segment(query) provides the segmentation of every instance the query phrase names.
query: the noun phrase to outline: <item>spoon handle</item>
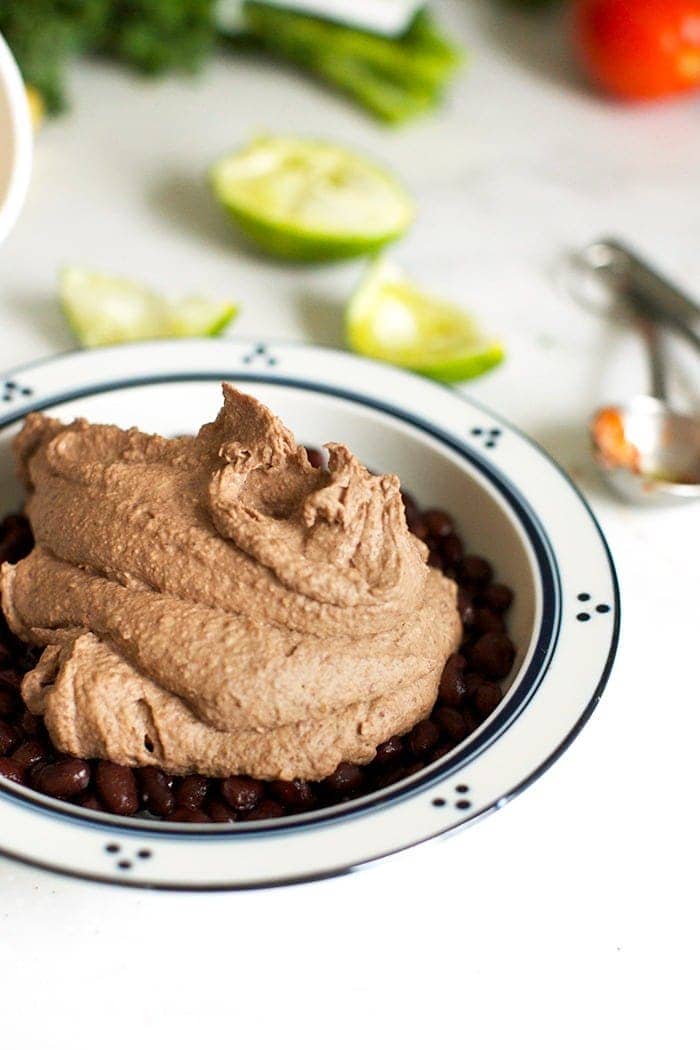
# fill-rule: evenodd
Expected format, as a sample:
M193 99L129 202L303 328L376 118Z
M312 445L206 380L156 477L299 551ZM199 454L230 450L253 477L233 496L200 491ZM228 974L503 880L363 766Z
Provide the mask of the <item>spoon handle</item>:
M664 342L662 330L656 320L643 313L637 313L637 324L646 345L649 361L652 396L664 404L668 404L668 392L664 351Z
M582 260L612 284L614 289L635 299L652 316L680 332L696 349L700 350L700 305L684 292L659 273L624 244L614 239L603 239L587 246L581 253Z

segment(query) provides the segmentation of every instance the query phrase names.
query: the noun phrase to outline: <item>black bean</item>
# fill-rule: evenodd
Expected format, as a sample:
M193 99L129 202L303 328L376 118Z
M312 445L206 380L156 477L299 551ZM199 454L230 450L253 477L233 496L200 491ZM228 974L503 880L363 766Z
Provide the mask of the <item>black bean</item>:
M435 762L453 750L454 744L450 742L439 745L432 753L431 758L431 762Z
M449 707L443 707L434 712L432 717L437 724L441 731L453 741L461 741L467 734L467 725L465 720L461 714L453 708Z
M464 553L463 544L460 538L455 534L451 534L442 540L440 546L440 551L446 565L458 568Z
M3 531L5 535L19 535L25 538L31 537L31 529L28 518L25 515L12 513L7 515L2 522Z
M424 542L427 542L429 534L427 527L420 517L409 523L410 531L419 539Z
M0 563L6 562L15 564L25 556L28 551L27 543L17 536L10 536L0 541Z
M95 772L95 783L98 794L109 812L125 816L132 815L139 810L139 794L135 776L132 768L106 760L99 760Z
M467 728L467 734L468 736L476 730L483 720L481 716L476 716L473 712L468 709L462 710L462 715L465 721Z
M435 723L426 718L418 723L411 731L408 737L408 743L411 751L416 758L424 757L438 744L439 738L439 731Z
M443 560L440 554L436 550L431 550L428 559L428 565L441 571L443 570L444 565Z
M93 793L88 791L84 794L75 798L74 801L83 808L84 808L97 812L104 812L105 808L99 798Z
M364 780L364 773L360 767L352 763L342 762L330 776L324 779L323 784L330 794L337 796L344 796L353 794L362 788Z
M470 628L474 626L476 614L476 606L473 599L473 595L463 587L459 587L458 592L458 609L464 627Z
M408 529L411 532L424 542L427 542L427 529L422 521L422 517L418 511L415 512L406 510L406 521Z
M285 781L281 780L273 781L268 784L268 790L272 797L289 809L308 809L315 803L315 797L313 791L308 782L296 779L291 781Z
M259 780L244 776L232 776L221 780L220 791L224 802L237 811L244 811L251 810L260 805L265 797L265 790L263 785Z
M4 756L16 748L22 739L21 734L14 726L4 722L0 722L0 757Z
M515 649L513 643L507 635L500 633L488 633L479 638L472 648L472 656L475 667L490 679L498 680L506 676L512 667L515 655Z
M454 529L454 524L450 516L445 512L439 509L430 509L424 513L423 520L430 534L437 539L443 539L453 533Z
M375 757L374 762L377 766L386 767L394 764L400 760L404 752L404 744L402 739L398 736L393 736L378 746Z
M278 802L271 799L266 799L252 810L246 813L243 819L247 821L251 821L273 819L281 817L285 815L285 808Z
M493 572L490 563L481 557L473 555L467 555L462 561L460 569L460 577L463 582L475 586L484 586L488 584L492 578Z
M483 591L481 595L481 599L486 606L495 612L502 613L508 610L513 601L513 592L510 588L503 584L497 583L490 583Z
M479 634L496 633L503 633L505 630L505 624L500 614L487 607L479 607L476 611L474 627Z
M0 758L0 778L4 778L19 784L23 783L24 777L23 771L19 764L12 758L3 758Z
M31 713L29 710L25 709L23 712L19 721L19 725L27 737L34 737L43 735L45 728L43 721L41 718Z
M224 803L217 799L212 799L207 806L207 811L211 820L218 823L235 823L236 817L232 810L227 807Z
M173 822L198 823L209 823L210 819L206 813L200 809L181 806L175 809L166 819Z
M15 668L5 668L0 671L0 689L4 691L8 691L15 694L19 694L22 678L23 677Z
M451 655L448 659L443 670L439 686L439 696L444 704L456 707L462 703L466 697L466 691L464 679L468 662L463 655L457 653Z
M0 718L4 718L11 717L16 714L20 707L21 702L19 696L13 692L4 688L0 688Z
M172 778L156 767L144 767L137 772L141 791L143 805L153 814L162 817L168 817L175 808L175 797L172 790Z
M23 771L27 771L39 762L45 761L49 758L50 750L47 744L40 740L36 739L31 739L25 741L17 747L12 756L13 760L20 766Z
M502 698L502 694L498 685L493 682L486 682L477 689L471 702L476 711L482 716L487 717L494 711L499 704Z
M440 549L441 542L439 538L435 536L428 532L428 536L425 542L428 547L430 551L434 552L442 557Z
M475 628L464 629L462 644L460 647L460 651L465 657L470 667L472 667L472 656L471 656L473 645L479 636Z
M417 521L420 516L420 512L417 504L411 495L403 491L401 494L404 507L406 519L409 528L411 527L411 523Z
M374 779L374 786L376 790L385 788L394 784L405 778L406 774L404 766L399 766L377 774Z
M16 657L16 663L18 670L24 674L36 666L43 650L40 648L30 646L20 650Z
M77 758L63 758L49 764L37 763L30 772L30 783L36 790L60 799L71 798L86 790L90 781L91 773L88 762Z
M195 809L201 808L207 795L209 783L208 778L197 774L192 774L184 777L175 790L175 798L177 806L184 806L188 808Z
M485 680L483 676L474 672L470 672L465 675L464 681L466 696L470 700L475 694L479 687L483 684Z
M145 776L152 773L157 775L158 782L169 790L174 792L178 778L173 774L167 772L160 767L152 766L140 768L137 772Z

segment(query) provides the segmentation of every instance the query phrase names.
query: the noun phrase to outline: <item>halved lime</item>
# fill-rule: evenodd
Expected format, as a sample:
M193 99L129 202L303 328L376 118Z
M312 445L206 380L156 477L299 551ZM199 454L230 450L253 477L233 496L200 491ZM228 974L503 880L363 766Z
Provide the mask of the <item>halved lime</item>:
M411 223L414 213L412 202L403 188L390 174L350 151L327 143L284 137L267 136L256 139L245 148L219 161L212 170L211 177L214 193L243 231L264 250L275 256L301 261L319 261L351 257L374 252L403 234Z
M171 301L143 286L127 279L108 275L73 265L64 269L59 277L59 296L65 315L83 347L94 347L136 340L218 335L237 314L237 305L228 301L213 301L196 297Z
M397 266L381 259L373 264L349 303L346 314L346 333L349 346L358 353L409 369L445 382L456 382L476 377L499 364L505 356L501 346L485 337L468 314L458 307L429 295L407 280Z

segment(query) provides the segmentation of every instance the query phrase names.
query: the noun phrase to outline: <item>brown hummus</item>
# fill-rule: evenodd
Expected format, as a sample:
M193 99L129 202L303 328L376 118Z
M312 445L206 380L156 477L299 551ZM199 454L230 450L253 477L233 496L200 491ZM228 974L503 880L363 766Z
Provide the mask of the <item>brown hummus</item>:
M15 443L19 470L29 492L27 508L37 545L20 564L2 568L2 605L12 630L27 642L47 647L37 668L25 677L22 694L31 710L44 717L55 746L70 754L215 776L245 773L256 777L316 779L330 774L341 761L369 762L379 742L409 729L431 709L444 663L461 636L454 583L426 565L426 548L407 529L397 477L371 475L343 445L329 445L329 471L316 470L292 435L264 405L226 385L222 412L195 437L169 439L78 420L68 426L40 415L29 416Z

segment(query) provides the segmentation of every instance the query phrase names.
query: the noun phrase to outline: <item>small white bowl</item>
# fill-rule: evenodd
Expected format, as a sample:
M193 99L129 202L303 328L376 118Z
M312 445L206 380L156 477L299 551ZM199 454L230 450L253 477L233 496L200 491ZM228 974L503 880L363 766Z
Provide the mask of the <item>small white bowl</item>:
M27 411L42 410L68 421L77 416L174 435L192 431L215 415L221 402L220 381L226 378L269 404L306 444L343 441L373 469L396 472L422 505L444 507L452 514L470 550L491 559L498 577L516 591L508 626L519 651L506 694L497 710L466 740L433 765L381 792L307 815L230 826L171 824L99 814L48 798L6 781L0 781L0 851L45 867L103 881L186 889L276 885L339 873L447 831L502 806L556 760L584 724L600 696L612 666L619 630L619 600L616 576L605 540L587 505L565 474L531 441L487 410L445 387L348 354L291 344L221 340L148 344L51 358L0 380L0 513L18 507L22 494L13 479L9 443Z
M16 63L4 39L0 35L0 243L4 240L15 223L25 200L30 178L33 147L33 135L31 117L23 81Z

